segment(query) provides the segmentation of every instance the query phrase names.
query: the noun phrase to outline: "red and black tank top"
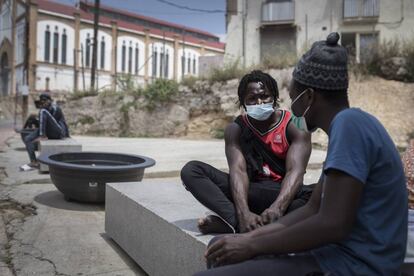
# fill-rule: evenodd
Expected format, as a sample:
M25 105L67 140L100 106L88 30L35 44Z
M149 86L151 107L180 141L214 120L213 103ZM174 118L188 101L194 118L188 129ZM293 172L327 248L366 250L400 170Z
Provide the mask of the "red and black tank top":
M246 113L242 117L244 123L263 143L267 145L270 150L281 160L285 160L286 158L289 147L289 143L286 134L288 125L291 118L291 114L289 111L278 109L281 113L280 119L278 121L275 125L264 133L259 130L253 126L248 117ZM271 179L275 181L279 182L284 178L277 172L272 171L268 164L263 163L263 173L259 174L258 178L267 179Z

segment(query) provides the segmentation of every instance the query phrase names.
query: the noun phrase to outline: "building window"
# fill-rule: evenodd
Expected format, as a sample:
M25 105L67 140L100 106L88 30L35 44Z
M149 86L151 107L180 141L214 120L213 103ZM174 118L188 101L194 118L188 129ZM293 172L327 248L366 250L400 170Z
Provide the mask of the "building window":
M196 58L194 54L193 56L193 69L192 67L193 71L193 75L196 75Z
M124 72L125 72L126 54L126 47L125 42L124 40L122 47L121 65L121 71Z
M48 62L50 61L50 31L49 26L46 27L45 36L45 47L44 56L44 60Z
M168 68L169 64L168 59L170 55L169 56L168 50L167 48L167 53L165 55L165 60L164 73L164 77L167 78L168 78Z
M62 53L61 60L62 64L66 64L67 60L67 36L65 28L63 31L62 38Z
M157 69L157 49L155 46L153 53L152 69L152 76L155 77L156 77Z
M91 43L90 35L88 34L87 33L86 44L85 42L86 48L86 56L85 60L86 59L85 63L86 67L89 67L90 65L90 53L91 55L90 51Z
M102 38L100 45L100 69L104 70L105 66L105 43L103 35Z
M191 72L191 58L190 54L188 54L187 65L187 73L190 74Z
M185 74L185 57L183 52L183 55L181 57L181 73L183 77Z
M46 91L50 91L50 79L51 78L47 77L45 79L45 89Z
M53 61L54 63L58 63L58 56L59 40L59 35L57 27L55 27L55 31L53 37Z
M135 74L138 75L139 73L139 51L138 44L136 44L135 51Z
M164 75L164 50L166 49L162 49L160 53L160 68L159 73L160 77L163 77Z
M132 42L130 42L130 45L128 51L128 73L132 74L130 73L132 73L132 69L133 53Z

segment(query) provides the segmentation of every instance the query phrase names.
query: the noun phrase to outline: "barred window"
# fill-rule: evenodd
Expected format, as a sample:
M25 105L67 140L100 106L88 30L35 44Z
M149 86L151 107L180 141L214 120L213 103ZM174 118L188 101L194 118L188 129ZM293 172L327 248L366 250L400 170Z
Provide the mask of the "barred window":
M122 50L121 64L121 68L122 72L125 72L126 68L126 48L125 41L123 41Z
M61 60L62 64L66 64L67 60L67 38L66 29L63 30L62 39L62 47Z
M105 45L106 47L104 38L102 35L102 39L100 45L101 43L100 48L101 52L100 53L100 68L103 69L105 68Z
M58 57L59 41L59 35L57 27L55 27L55 31L53 35L53 61L54 63L58 63Z
M45 43L44 48L45 46L44 56L44 60L48 62L50 61L50 30L48 25L46 26L45 37Z
M85 42L86 47L85 62L86 67L89 67L90 65L90 61L91 55L90 51L91 45L91 41L90 36L91 35L87 34L86 43Z

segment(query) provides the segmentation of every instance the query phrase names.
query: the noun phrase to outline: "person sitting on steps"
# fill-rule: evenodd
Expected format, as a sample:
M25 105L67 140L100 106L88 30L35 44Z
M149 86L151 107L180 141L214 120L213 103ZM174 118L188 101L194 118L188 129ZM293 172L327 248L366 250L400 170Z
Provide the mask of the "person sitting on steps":
M54 104L50 95L45 93L39 94L39 99L37 104L39 108L39 128L34 131L30 134L25 137L24 142L30 159L30 163L22 166L19 168L24 171L30 170L39 166L35 153L36 143L42 140L53 139L62 139L69 136L69 132L68 127L66 123L65 118L61 109L58 105Z

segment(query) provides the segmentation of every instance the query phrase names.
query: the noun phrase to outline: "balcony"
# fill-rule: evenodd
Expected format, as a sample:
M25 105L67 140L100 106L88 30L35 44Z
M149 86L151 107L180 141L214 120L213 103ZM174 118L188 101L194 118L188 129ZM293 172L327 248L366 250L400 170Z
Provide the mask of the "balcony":
M262 6L262 25L278 25L293 24L295 17L294 1L279 1L275 2L264 3Z
M379 13L379 0L344 0L344 12L343 14L344 22L374 22L378 21Z

